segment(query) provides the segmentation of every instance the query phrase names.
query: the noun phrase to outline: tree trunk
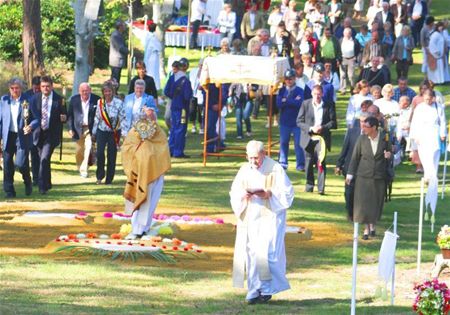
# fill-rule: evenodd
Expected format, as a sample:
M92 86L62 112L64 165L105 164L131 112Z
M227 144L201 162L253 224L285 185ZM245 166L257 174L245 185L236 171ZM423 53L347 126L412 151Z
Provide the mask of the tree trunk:
M73 2L73 6L75 13L75 36L76 40L75 63L74 82L73 84L72 95L78 94L78 88L81 83L88 82L91 71L91 66L89 62L90 50L90 45L97 27L96 21L85 18L85 9L87 0L77 0Z
M153 8L152 20L157 24L157 28L156 33L162 45L162 50L160 56L160 77L163 78L167 75L164 62L165 60L165 31L171 23L171 16L167 14L163 14L162 9L162 3L153 3L152 10Z
M40 0L23 0L23 31L22 35L23 51L23 71L24 77L30 87L33 76L37 75L41 75L44 71L43 51L42 44L42 34L41 17Z

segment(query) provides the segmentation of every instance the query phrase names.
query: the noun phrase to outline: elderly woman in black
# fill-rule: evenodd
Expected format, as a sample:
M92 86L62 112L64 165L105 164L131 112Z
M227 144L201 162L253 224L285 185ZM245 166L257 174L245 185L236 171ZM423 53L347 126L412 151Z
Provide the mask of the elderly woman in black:
M349 186L352 181L355 181L354 205L353 221L357 222L365 225L363 240L368 240L369 236L375 236L375 225L381 217L385 199L388 163L391 158L391 143L389 139L383 131L379 129L379 122L377 118L368 116L362 125L363 133L358 139L354 149L351 161L347 173L346 182Z

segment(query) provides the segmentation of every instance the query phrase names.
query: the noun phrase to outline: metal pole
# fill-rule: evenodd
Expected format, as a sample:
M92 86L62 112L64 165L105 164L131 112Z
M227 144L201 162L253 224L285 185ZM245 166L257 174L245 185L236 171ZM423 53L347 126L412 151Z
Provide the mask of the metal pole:
M395 252L394 250L393 267L392 277L391 284L391 305L394 305L395 285L395 260L396 262L395 256ZM394 214L393 231L395 236L397 236L397 211L395 211Z
M420 202L419 221L418 242L417 266L417 276L420 276L421 255L422 235L423 218L424 192L424 179L422 176L421 181Z
M221 122L222 118L221 114L222 110L222 96L223 98L222 91L222 83L220 83L219 86L219 101L218 122L219 126L218 130L218 134L217 138L216 147L218 149L222 149L221 146L221 131L222 133L221 126ZM216 151L219 152L219 150ZM219 156L218 157L219 159Z
M356 313L356 289L357 267L357 259L358 241L358 237L359 223L355 222L354 223L353 243L353 247L352 278L352 289L351 310L351 315L355 315Z

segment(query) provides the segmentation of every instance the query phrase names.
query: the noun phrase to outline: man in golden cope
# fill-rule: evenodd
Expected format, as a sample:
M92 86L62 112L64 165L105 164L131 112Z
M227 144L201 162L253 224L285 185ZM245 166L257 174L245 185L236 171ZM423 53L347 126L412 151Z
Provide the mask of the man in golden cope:
M164 180L164 174L171 168L169 148L167 141L167 137L162 129L158 126L156 118L155 108L149 107L143 103L135 104L138 110L134 111L130 121L123 125L134 126L129 130L122 146L122 160L124 171L127 177L124 194L125 200L125 213L132 214L131 222L132 226L132 232L125 238L130 240L137 239L148 233L151 227L152 217L158 203L163 188Z
M244 287L245 270L247 273L247 279L248 291L246 299L249 304L264 303L270 300L272 295L290 288L286 275L286 261L284 240L286 225L286 209L291 206L294 196L293 187L283 168L275 161L265 155L263 142L253 140L248 143L246 148L248 162L241 167L233 182L230 193L230 199L233 210L237 218L237 230L233 266L233 286L238 287Z

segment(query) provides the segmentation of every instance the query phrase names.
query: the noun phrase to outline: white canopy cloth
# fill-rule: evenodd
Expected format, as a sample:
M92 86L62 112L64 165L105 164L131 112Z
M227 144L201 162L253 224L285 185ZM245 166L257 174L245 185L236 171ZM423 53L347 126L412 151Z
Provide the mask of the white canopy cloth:
M200 78L200 83L203 85L210 83L241 83L243 84L250 83L262 85L271 85L275 86L283 81L284 74L290 67L288 59L284 57L265 57L249 56L227 55L220 55L215 57L207 57L204 61Z

